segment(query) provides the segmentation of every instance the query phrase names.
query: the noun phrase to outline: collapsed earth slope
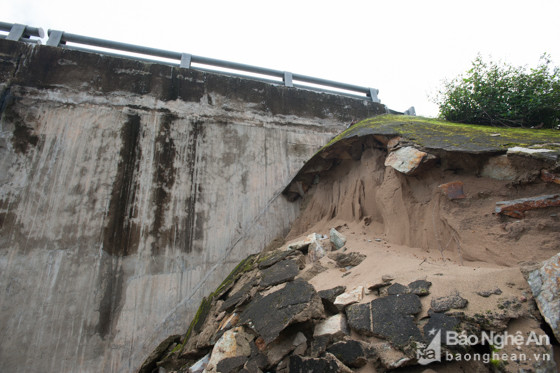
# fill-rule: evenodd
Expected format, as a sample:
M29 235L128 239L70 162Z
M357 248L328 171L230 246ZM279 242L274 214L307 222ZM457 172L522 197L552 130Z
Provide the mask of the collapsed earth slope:
M385 115L358 123L339 135L312 157L283 192L292 201L301 200L301 212L284 242L269 245L261 254L247 258L226 278L223 284L205 299L185 335L168 337L144 363L141 372L262 372L353 371L368 372L393 370L450 372L461 371L523 371L556 372L560 331L560 230L559 226L560 200L560 134L554 130L537 131L469 126L411 117ZM492 333L517 335L525 341L539 342L520 345L479 343L482 336ZM460 332L477 338L477 343L459 345L449 337ZM436 330L442 342L437 356L426 354L435 339Z

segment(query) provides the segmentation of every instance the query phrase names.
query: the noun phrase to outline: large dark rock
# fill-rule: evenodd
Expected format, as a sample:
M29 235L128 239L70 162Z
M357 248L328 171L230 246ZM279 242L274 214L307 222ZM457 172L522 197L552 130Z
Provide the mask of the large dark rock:
M319 291L318 294L321 299L326 311L334 314L339 313L338 309L334 304L336 297L346 291L346 286L338 286L331 289Z
M461 309L466 307L469 301L465 299L458 294L453 294L453 295L437 298L431 300L431 310L434 312L445 312L451 309Z
M396 284L390 285L387 289L387 294L390 295L400 295L410 293L410 289L407 287L399 283L394 283Z
M217 365L216 371L222 373L227 373L238 372L243 365L247 362L247 356L235 356L237 357L226 358L220 361Z
M359 368L363 366L367 363L367 355L366 350L361 342L353 340L344 341L338 342L327 348L327 351L335 356L339 360L347 366L353 368Z
M435 335L438 331L442 331L441 332L442 343L448 345L447 336L447 331L456 331L457 326L459 326L460 322L458 318L450 316L440 313L435 313L431 312L430 317L427 323L423 329L425 338L429 342Z
M295 256L298 252L294 250L277 250L262 256L261 260L258 265L258 269L265 269L270 267L278 262L283 260L290 256Z
M331 341L331 336L329 335L321 335L313 338L307 351L307 355L311 357L317 357L324 353L325 352L328 345Z
M260 285L261 289L262 288L279 284L289 281L293 280L299 272L299 267L297 263L292 260L288 259L281 261L262 271L262 277Z
M349 368L345 366L332 355L327 353L323 358L307 358L296 355L290 356L288 368L288 373L301 373L316 372L331 373L352 372Z
M430 294L429 291L430 286L431 287L432 283L428 281L424 280L418 280L412 282L408 284L408 289L410 289L410 292L419 296L425 296Z
M258 284L257 278L252 278L237 291L229 296L224 302L221 307L221 309L226 311L231 312L236 306L241 305L246 302L251 298L251 289Z
M413 315L421 312L421 304L418 296L414 294L406 294L402 295L392 295L385 297L376 299L367 304L362 304L352 305L346 308L347 317L350 328L361 334L368 335L373 335L382 338L387 339L393 343L400 346L406 345L410 340L421 341L423 340L421 333L414 321Z
M324 311L322 303L313 286L306 282L301 280L296 280L286 284L283 288L263 297L253 299L248 305L241 315L240 322L251 326L264 340L268 344L278 337L279 333L289 325L296 322L303 322L312 319L324 317Z
M337 296L345 292L347 287L343 286L338 286L333 288L319 291L318 294L321 299L327 300L333 304Z

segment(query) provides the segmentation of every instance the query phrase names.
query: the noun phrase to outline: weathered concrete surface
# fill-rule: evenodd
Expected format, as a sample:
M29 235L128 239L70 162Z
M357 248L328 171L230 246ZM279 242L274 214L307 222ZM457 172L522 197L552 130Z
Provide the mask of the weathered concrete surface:
M0 336L0 363L3 371L54 372L132 372L161 341L171 334L182 334L204 295L215 288L241 259L258 251L287 228L299 209L278 195L304 162L353 118L362 119L384 111L380 104L272 85L249 80L94 54L0 40Z

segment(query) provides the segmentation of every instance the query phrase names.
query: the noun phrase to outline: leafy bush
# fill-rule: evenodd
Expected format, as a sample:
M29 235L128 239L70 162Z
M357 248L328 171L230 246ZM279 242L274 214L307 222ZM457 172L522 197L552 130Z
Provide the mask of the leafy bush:
M529 70L525 67L515 67L506 63L485 62L479 55L472 63L472 69L450 81L444 82L444 86L434 101L439 105L440 115L443 119L451 121L478 124L544 128L557 128L560 124L560 68L552 66L549 56L545 54L541 58L537 67Z

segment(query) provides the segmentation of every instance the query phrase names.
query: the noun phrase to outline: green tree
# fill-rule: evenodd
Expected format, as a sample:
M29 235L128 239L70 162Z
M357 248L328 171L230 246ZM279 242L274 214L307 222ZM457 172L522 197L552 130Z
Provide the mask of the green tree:
M446 81L434 101L439 107L441 117L446 120L467 123L477 124L545 128L557 128L560 124L560 68L552 66L549 55L545 54L541 57L537 68L516 67L506 63L485 62L480 55L472 63L472 69L450 81Z

